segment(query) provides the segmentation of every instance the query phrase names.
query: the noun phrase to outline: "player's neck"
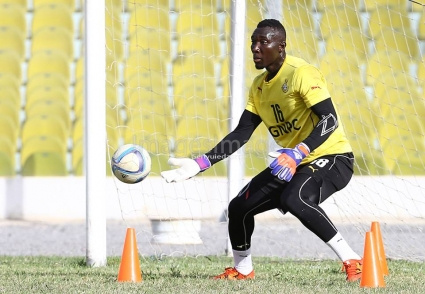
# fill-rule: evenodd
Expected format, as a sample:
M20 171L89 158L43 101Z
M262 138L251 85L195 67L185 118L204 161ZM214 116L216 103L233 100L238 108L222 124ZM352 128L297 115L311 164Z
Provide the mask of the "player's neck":
M273 79L277 74L283 65L284 62L286 57L286 53L284 56L283 54L283 57L281 61L278 65L276 69L272 71L268 71L268 73L265 80L267 81L265 82L267 82Z

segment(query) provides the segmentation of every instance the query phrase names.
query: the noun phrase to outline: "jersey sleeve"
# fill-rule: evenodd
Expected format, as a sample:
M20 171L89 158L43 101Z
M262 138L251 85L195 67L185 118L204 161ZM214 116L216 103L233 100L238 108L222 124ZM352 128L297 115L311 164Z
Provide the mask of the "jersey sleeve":
M326 80L321 72L317 68L312 65L304 65L297 69L294 75L294 81L295 87L303 98L308 108L330 97L330 94L327 88Z

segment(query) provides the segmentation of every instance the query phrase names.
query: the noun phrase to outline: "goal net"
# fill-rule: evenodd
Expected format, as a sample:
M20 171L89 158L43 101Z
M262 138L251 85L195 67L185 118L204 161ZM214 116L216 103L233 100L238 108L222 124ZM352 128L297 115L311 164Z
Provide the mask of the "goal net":
M268 164L267 153L275 148L267 129L261 124L242 151L234 154L241 165L230 169L227 158L207 171L182 183L167 184L160 176L160 171L169 169L167 162L168 157L193 157L208 151L231 130L230 123L240 117L232 117L230 109L246 103L247 89L259 71L255 69L250 51L250 35L259 21L265 18L280 18L287 31L287 53L303 58L320 68L326 78L332 98L338 110L356 157L355 174L348 187L332 196L322 206L347 240L359 254L363 254L364 236L372 221L380 221L387 257L424 261L425 197L424 135L425 39L425 3L397 0L360 0L246 1L244 48L245 61L243 66L235 64L232 53L237 41L231 32L240 23L233 18L232 10L236 0L193 1L189 0L106 0L106 84L108 155L112 154L119 145L130 143L139 144L149 151L152 159L152 171L148 178L139 184L126 185L113 178L108 169L108 175L114 183L122 218L128 225L137 228L140 255L220 255L229 250L227 230L227 205L234 196L228 190L239 189ZM252 248L253 255L292 258L336 258L331 250L292 216L271 211L257 216ZM232 75L242 75L244 83L244 97L233 97ZM240 173L240 178L229 187L229 176Z

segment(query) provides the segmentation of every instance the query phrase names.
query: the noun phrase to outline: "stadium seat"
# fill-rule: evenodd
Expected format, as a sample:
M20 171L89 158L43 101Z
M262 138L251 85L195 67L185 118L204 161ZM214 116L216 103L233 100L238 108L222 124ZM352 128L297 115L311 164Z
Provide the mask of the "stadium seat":
M386 29L376 34L375 39L375 51L378 52L393 50L404 54L411 58L420 58L420 51L419 44L417 38L410 30L396 31L392 29Z
M222 105L220 104L218 100L214 99L206 99L198 97L193 97L185 100L185 106L177 109L177 117L184 117L188 118L195 117L201 117L205 119L211 120L215 119L220 122L225 116Z
M410 58L404 54L393 50L388 51L379 51L373 54L369 59L366 65L366 85L371 86L380 81L383 74L391 72L392 73L400 72L405 74L409 73L409 67L412 62Z
M314 10L312 11L316 11L323 12L330 9L334 9L336 7L342 7L346 6L351 9L358 9L360 5L359 6L360 2L359 0L347 0L341 1L329 0L322 0L318 1L315 1ZM362 0L360 1L363 2Z
M67 129L71 129L71 121L69 104L61 100L51 99L42 99L35 101L31 104L25 108L25 113L27 119L41 115L56 115L62 118L63 123L64 122Z
M56 5L58 4L67 6L71 11L75 10L75 0L33 0L33 9L37 9L42 6L46 5L50 5L52 4Z
M418 27L417 36L419 40L424 41L425 39L425 12L422 7L422 9L421 14L419 18ZM420 5L415 5L418 6Z
M141 73L148 71L152 71L159 72L165 75L167 72L167 64L168 60L162 56L160 52L155 50L139 50L137 51L130 52L129 56L125 62L124 74L125 80L127 80L136 74Z
M358 12L354 7L346 6L337 6L330 8L323 11L322 16L319 27L319 31L322 38L326 40L330 35L330 34L342 29L349 28L358 29L356 30L361 31L362 27L361 20L361 16Z
M11 74L15 76L18 80L22 80L22 72L21 61L19 56L16 52L9 50L0 50L0 73L5 74Z
M379 0L367 1L368 0L364 1L364 11L371 13L377 10L382 9L387 9L397 11L406 11L406 2L408 1L400 0Z
M16 128L20 128L20 112L18 108L16 106L14 101L12 100L4 99L0 99L0 116L3 116L8 117L12 120L13 124Z
M21 95L19 91L20 90L13 87L0 87L0 101L5 101L13 105L16 112L19 112L21 107Z
M62 155L56 153L50 152L41 152L32 154L23 164L21 170L21 176L66 176L68 175L66 160Z
M253 1L253 3L250 3L246 8L246 26L248 34L251 34L261 20L265 19L268 12L266 9L266 5L263 5L266 3L263 3L259 4L258 1ZM229 34L232 31L228 30Z
M64 76L60 74L48 73L40 73L31 77L28 81L26 85L26 91L27 93L31 93L36 89L40 87L59 87L67 90L70 85L70 81L66 80Z
M183 55L183 56L199 54L208 58L216 58L216 59L221 57L220 44L219 36L213 32L212 33L192 30L193 31L180 33L177 36L177 55L179 56Z
M66 80L69 81L71 76L70 63L67 58L66 55L61 52L57 52L50 50L42 50L34 53L28 62L27 73L27 79L29 80L36 75L41 73L62 74Z
M64 4L49 4L38 7L34 9L31 27L31 31L33 34L43 27L47 26L50 27L52 26L57 27L62 27L74 33L74 26L72 10L68 6Z
M171 58L171 32L165 30L141 27L137 27L133 34L129 36L129 48L130 52L140 50L140 49L145 50L147 49L160 51L164 56Z
M124 57L124 43L120 34L117 34L117 32L108 28L106 28L106 54L111 56L114 60L118 61L122 61Z
M73 32L64 27L54 26L45 26L34 32L33 33L31 43L31 50L32 54L38 51L50 50L63 52L66 57L67 57L68 61L72 61L74 57L74 47Z
M361 89L363 82L362 78L360 74L354 74L338 72L334 72L329 74L325 76L327 83L327 87L332 98L336 103L346 102L345 101L346 94L342 97L339 96L339 93L345 93L351 91L355 89Z
M20 156L21 164L25 163L32 154L38 153L51 152L59 154L63 157L65 157L67 152L67 146L66 142L61 141L59 138L51 136L34 136L25 141L21 148Z
M214 79L206 79L201 77L197 77L189 78L186 77L178 79L174 82L173 101L178 112L185 107L187 99L193 98L204 99L214 99L217 97L216 88L216 84Z
M169 11L168 7L156 6L140 4L135 4L131 10L130 13L128 25L128 29L129 35L133 35L137 28L141 27L169 31L171 30L170 21Z
M405 137L396 136L389 138L391 144L386 145L383 150L384 159L386 163L392 174L397 175L422 175L425 167L423 157L424 143L423 136L419 138L417 137Z
M184 157L202 154L212 149L218 142L221 138L220 123L217 119L206 119L202 117L183 117L178 120L176 131L176 143L174 152L177 157Z
M11 142L15 144L17 141L19 133L19 128L16 127L12 118L7 116L0 116L0 132L1 136L10 139Z
M69 92L68 88L64 88L60 86L40 86L35 88L30 92L27 93L26 100L26 109L31 108L34 103L41 100L56 100L70 106L70 101Z
M354 76L361 75L360 67L358 62L351 57L355 55L355 53L343 52L335 51L337 52L328 52L323 55L320 62L319 68L325 77L336 72L342 74L346 74Z
M82 176L83 174L83 166L84 150L83 141L81 138L81 140L74 142L71 154L72 158L71 162L72 166L72 173L76 176Z
M394 93L393 91L410 93L419 93L419 86L414 77L410 73L395 71L397 72L390 72L381 74L378 80L373 84L374 94L375 100L379 101L380 97L385 97L386 93L390 91ZM395 98L393 101L394 103L397 98L393 97Z
M21 80L15 75L11 73L4 73L0 71L0 87L1 89L10 88L15 89L19 91L21 84Z
M135 89L140 87L151 90L154 92L161 94L165 94L169 92L167 88L168 84L167 77L164 73L153 71L146 71L148 70L136 73L132 76L128 77L125 81L125 98L128 94L127 93L131 92Z
M287 48L288 54L294 55L301 58L306 59L313 60L317 57L319 50L319 45L318 40L314 32L309 30L294 28L287 28ZM252 54L249 50L248 58L249 56L250 67L254 68L252 60ZM258 70L254 71L258 74Z
M26 141L34 137L44 136L49 137L53 137L57 138L62 142L67 142L69 135L70 130L66 128L66 125L62 118L61 118L56 115L42 115L30 118L25 121L22 127L21 136L22 144L25 144Z
M140 138L144 137L146 133L151 135L162 134L167 136L167 138L172 139L175 137L175 125L167 125L167 121L163 117L159 117L154 115L150 113L141 113L140 115L128 117L124 130L124 142L142 142Z
M0 177L9 176L14 176L16 172L15 162L16 154L16 142L12 142L8 137L1 135L0 136Z
M363 63L366 59L369 53L369 39L357 28L347 27L336 31L326 39L326 52L333 52L337 51L344 52L353 52L356 54L352 58L358 57L358 62Z
M418 64L417 73L417 78L419 85L425 93L425 61L424 61L416 63Z
M202 31L206 34L219 34L219 26L217 17L216 13L210 11L203 6L193 6L189 9L180 11L177 17L175 26L177 34L182 34L190 32Z
M198 2L191 0L175 0L173 5L172 10L177 12L181 12L193 9L194 7L197 11L198 10L202 11L203 14L206 14L215 13L217 9L217 0L211 0L202 2Z
M283 18L282 23L285 28L309 30L313 31L315 27L314 20L310 9L307 9L303 3L298 0L295 4L289 5L283 5Z
M15 27L24 33L27 31L26 9L22 7L23 6L18 3L14 4L8 3L0 3L0 26L11 26Z
M2 40L0 43L0 50L9 51L15 51L22 62L25 58L26 53L25 46L25 33L18 28L13 26L0 26L0 40Z
M411 30L409 17L406 10L399 10L391 8L384 6L379 6L371 12L368 22L368 27L366 31L370 37L376 39L381 32L389 29L390 30L398 31L401 35L404 32ZM373 1L365 1L368 2L375 2Z
M20 5L24 10L27 9L28 4L28 0L0 0L0 5L6 4L11 5L9 4L16 5Z
M185 77L210 77L210 78L215 76L215 64L212 58L209 58L201 53L194 53L196 54L183 55L176 58L173 62L173 70L172 68L173 79L177 79Z

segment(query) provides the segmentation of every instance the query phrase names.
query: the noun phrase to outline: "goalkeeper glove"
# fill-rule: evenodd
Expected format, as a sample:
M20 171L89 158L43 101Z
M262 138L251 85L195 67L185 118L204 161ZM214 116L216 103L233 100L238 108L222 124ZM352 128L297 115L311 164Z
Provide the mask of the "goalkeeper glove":
M189 179L196 175L200 172L205 170L212 166L207 156L203 155L199 157L194 159L186 158L170 158L167 163L173 166L177 166L179 168L161 172L161 176L169 183L174 182L178 182Z
M301 144L296 145L294 149L286 148L280 149L274 152L270 152L269 155L270 157L275 158L269 166L270 169L272 169L271 173L276 176L281 180L288 182L291 180L296 171L297 167L301 162L310 152L310 151L307 145L303 143L299 143Z

